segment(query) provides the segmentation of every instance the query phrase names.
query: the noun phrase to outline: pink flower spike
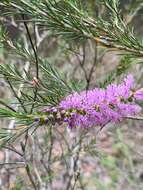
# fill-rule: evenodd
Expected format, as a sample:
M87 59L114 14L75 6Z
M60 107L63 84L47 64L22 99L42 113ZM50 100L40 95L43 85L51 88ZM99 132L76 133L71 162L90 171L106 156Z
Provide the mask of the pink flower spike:
M53 118L54 122L62 122L67 124L70 129L77 127L84 128L88 128L98 126L102 127L111 122L115 123L119 122L126 117L135 115L141 112L142 108L134 100L143 100L143 88L133 92L134 84L134 80L132 75L128 75L121 84L117 85L115 84L111 84L106 87L106 89L96 88L92 90L84 91L79 93L75 92L76 93L71 94L62 100L57 107L53 107L47 110L47 114L51 111ZM60 121L57 115L57 114L60 114Z
M74 110L74 114L69 114L71 115L68 119L68 123L70 127L71 128L76 127L87 128L97 126L97 125L102 126L110 122L114 122L115 123L120 121L125 117L129 115L134 115L140 112L142 108L133 101L133 99L131 103L129 100L132 94L132 90L134 86L134 79L132 75L128 75L123 81L120 85L112 84L108 85L106 89L94 88L96 89L81 92L78 94L79 93L74 93L68 96L62 101L60 102L59 107L62 109L66 110L67 112L70 111ZM136 99L142 99L143 101L143 89L141 90L136 92L135 97L136 95Z

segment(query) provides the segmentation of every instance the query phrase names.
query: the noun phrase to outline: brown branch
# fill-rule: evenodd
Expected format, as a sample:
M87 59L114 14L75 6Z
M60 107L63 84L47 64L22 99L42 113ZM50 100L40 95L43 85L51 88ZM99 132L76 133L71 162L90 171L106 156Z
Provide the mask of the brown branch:
M143 116L129 116L125 117L126 119L139 120L143 120Z

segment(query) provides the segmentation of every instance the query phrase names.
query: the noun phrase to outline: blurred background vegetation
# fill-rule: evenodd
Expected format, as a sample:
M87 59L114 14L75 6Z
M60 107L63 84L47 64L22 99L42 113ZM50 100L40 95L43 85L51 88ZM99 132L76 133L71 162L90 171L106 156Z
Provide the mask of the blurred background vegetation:
M143 0L119 0L119 11L116 16L116 10L114 6L117 2L116 0L81 0L77 7L82 10L79 12L70 7L66 7L65 1L57 1L53 10L53 13L47 5L47 11L56 16L62 15L58 20L52 23L46 13L46 9L41 2L47 2L55 3L55 1L32 0L20 1L7 0L0 2L0 79L0 108L9 107L19 112L30 113L34 113L48 106L55 105L64 97L73 91L81 91L84 89L92 89L96 87L105 87L112 82L118 82L130 72L135 78L137 87L143 86L143 69L142 65L143 45ZM88 131L82 131L78 129L70 131L64 126L40 126L37 130L27 131L19 136L19 132L17 138L3 145L0 151L0 190L67 190L143 190L143 123L140 121L127 120L117 125L110 124L99 132L97 127ZM0 134L2 138L7 140L7 135L15 134L15 130L25 131L27 129L28 121L19 127L19 123L14 120L12 114L8 120L3 112L3 117L0 123L1 130ZM70 25L75 30L69 30L58 23L62 20L65 12L75 16L71 16ZM83 24L86 17L98 22L99 31L94 29L94 27L88 28L89 23ZM42 8L33 10L27 4L33 3L33 7L36 6ZM79 1L74 0L68 0L74 5ZM105 33L100 29L107 29L108 33ZM100 21L101 16L105 22ZM85 35L92 34L90 38ZM80 31L77 35L76 31ZM56 11L56 6L59 7ZM39 65L37 69L37 62Z

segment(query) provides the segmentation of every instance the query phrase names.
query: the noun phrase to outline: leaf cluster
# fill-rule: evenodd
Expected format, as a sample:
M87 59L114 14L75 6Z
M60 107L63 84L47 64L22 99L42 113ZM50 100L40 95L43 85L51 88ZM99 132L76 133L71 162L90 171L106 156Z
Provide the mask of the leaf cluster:
M100 44L109 48L126 52L127 53L131 53L136 56L141 57L143 56L143 45L142 40L138 40L135 36L132 29L125 24L120 14L119 5L119 1L115 0L106 0L102 1L107 9L109 10L110 14L110 20L106 20L103 18L99 17L95 19L90 17L87 12L85 12L80 1L76 0L69 0L71 1L63 0L58 1L54 0L50 0L42 1L44 0L36 1L38 0L32 1L27 1L20 0L16 1L12 0L8 2L10 3L4 2L0 4L7 7L12 13L13 15L13 9L16 9L15 13L19 14L26 14L29 22L36 22L40 25L45 27L49 30L52 30L54 33L54 35L61 35L64 39L81 41L89 38L96 41Z

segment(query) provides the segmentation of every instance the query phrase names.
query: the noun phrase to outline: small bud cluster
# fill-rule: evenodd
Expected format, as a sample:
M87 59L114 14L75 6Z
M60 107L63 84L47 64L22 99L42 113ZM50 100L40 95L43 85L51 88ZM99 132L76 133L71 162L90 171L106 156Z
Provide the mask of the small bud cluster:
M117 122L121 121L125 117L135 115L141 111L141 107L134 100L143 100L143 89L135 91L134 88L134 79L130 74L122 83L118 85L114 84L108 85L106 89L101 89L97 88L92 90L86 91L79 93L74 93L68 96L63 100L62 100L58 106L46 109L43 112L46 117L43 121L40 119L41 124L43 122L62 123L66 122L70 128L77 127L87 128L97 126L97 125L102 127L106 125L107 123L112 122Z

